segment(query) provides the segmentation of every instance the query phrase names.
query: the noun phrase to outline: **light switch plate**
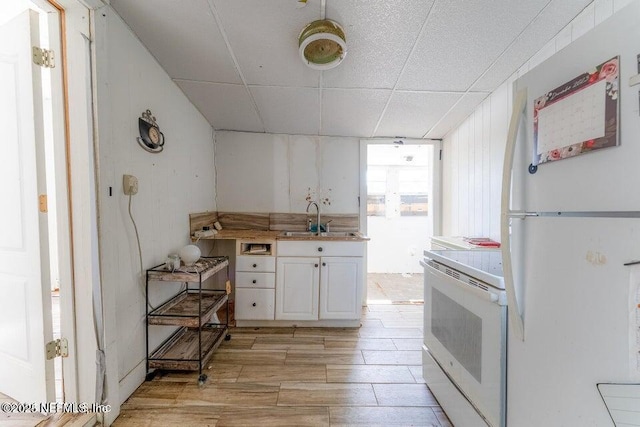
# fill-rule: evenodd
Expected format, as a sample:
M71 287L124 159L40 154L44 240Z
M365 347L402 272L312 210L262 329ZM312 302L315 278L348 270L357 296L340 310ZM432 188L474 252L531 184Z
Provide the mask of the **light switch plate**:
M127 174L123 175L123 186L124 194L127 195L133 195L137 194L138 190L138 180L135 176L131 175L125 175Z

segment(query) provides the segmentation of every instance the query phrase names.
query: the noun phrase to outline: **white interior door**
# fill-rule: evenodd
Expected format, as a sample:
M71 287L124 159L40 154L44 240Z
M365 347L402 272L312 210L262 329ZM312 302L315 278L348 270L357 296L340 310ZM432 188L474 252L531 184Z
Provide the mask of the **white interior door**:
M0 313L0 391L21 402L45 402L54 400L54 380L53 363L45 359L45 343L52 339L52 326L46 213L39 212L39 195L46 193L42 111L42 92L40 68L32 62L32 46L38 46L38 14L33 11L27 11L0 27L0 120L2 156L0 160L0 199L4 205L0 212Z

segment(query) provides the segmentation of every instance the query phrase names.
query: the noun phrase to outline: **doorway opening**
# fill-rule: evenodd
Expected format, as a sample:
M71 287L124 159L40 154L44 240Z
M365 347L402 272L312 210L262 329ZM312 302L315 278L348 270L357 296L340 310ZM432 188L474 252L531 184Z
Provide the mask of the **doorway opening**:
M366 226L366 234L370 239L367 250L367 304L421 304L423 300L423 270L419 263L425 250L429 247L430 238L438 226L436 181L438 170L436 159L437 144L430 141L401 139L393 141L366 141L366 165L366 206L361 211L361 219Z

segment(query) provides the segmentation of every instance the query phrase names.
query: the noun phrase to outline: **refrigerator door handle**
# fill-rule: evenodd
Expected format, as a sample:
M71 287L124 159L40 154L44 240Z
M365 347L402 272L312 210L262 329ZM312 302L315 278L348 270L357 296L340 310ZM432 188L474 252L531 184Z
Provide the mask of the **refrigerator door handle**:
M511 218L525 219L527 217L538 217L540 213L536 212L517 211L513 211L509 210L507 214L508 217Z
M511 198L512 172L516 140L518 132L526 105L527 97L527 89L522 89L517 94L513 105L513 109L508 131L503 168L502 192L501 207L501 246L503 261L503 268L505 288L507 295L509 317L514 336L524 341L524 327L523 320L515 291L514 279L511 258L510 225L510 218L514 213L518 216L523 217L527 215L517 215L520 212L511 212Z

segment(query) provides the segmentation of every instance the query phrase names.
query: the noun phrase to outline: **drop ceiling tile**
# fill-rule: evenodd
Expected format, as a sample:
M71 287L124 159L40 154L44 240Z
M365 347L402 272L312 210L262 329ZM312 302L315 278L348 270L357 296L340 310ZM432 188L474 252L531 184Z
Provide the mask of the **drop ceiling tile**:
M448 132L456 127L466 119L489 94L487 93L467 93L460 100L432 129L430 129L426 136L428 138L443 138Z
M353 1L335 0L327 0L326 16L340 23L345 29L348 48L348 54L338 68L323 72L323 87L378 88L393 88L401 70L416 40L433 1L417 0L398 1L378 0L357 0Z
M206 0L190 0L185 8L185 2L170 0L141 1L136 0L111 0L111 5L132 29L171 77L190 80L233 83L241 83L241 80L215 21L214 17Z
M345 89L323 89L322 94L322 122L321 135L370 137L373 133L379 117L391 93L389 90Z
M378 137L396 137L396 136L421 138L461 97L462 93L440 93L418 92L395 92L392 96L386 111L375 134Z
M295 88L254 86L250 88L265 124L266 132L271 133L283 133L297 135L317 135L319 131L320 114L319 107L319 90L310 88Z
M590 0L577 0L569 2L561 0L553 0L538 17L518 38L514 43L489 69L485 75L474 84L473 89L479 91L494 90L530 58L536 55L539 50L543 49L548 42L557 36L557 40L563 39L562 33L566 39L565 43L570 43L571 27L563 28L589 4ZM556 51L563 47L556 44Z
M220 129L257 132L265 132L254 105L245 87L241 85L222 84L202 82L175 81L190 100L200 111L215 129Z
M297 7L301 4L295 0L233 0L211 0L215 5L231 46L247 83L259 85L296 86L318 87L320 72L310 69L302 63L298 51L298 36L305 25L320 18L320 0L308 0L305 7Z
M515 2L511 0L449 0L435 3L424 30L399 82L399 89L420 90L465 91L489 67L545 5L549 0L532 0L524 2Z

